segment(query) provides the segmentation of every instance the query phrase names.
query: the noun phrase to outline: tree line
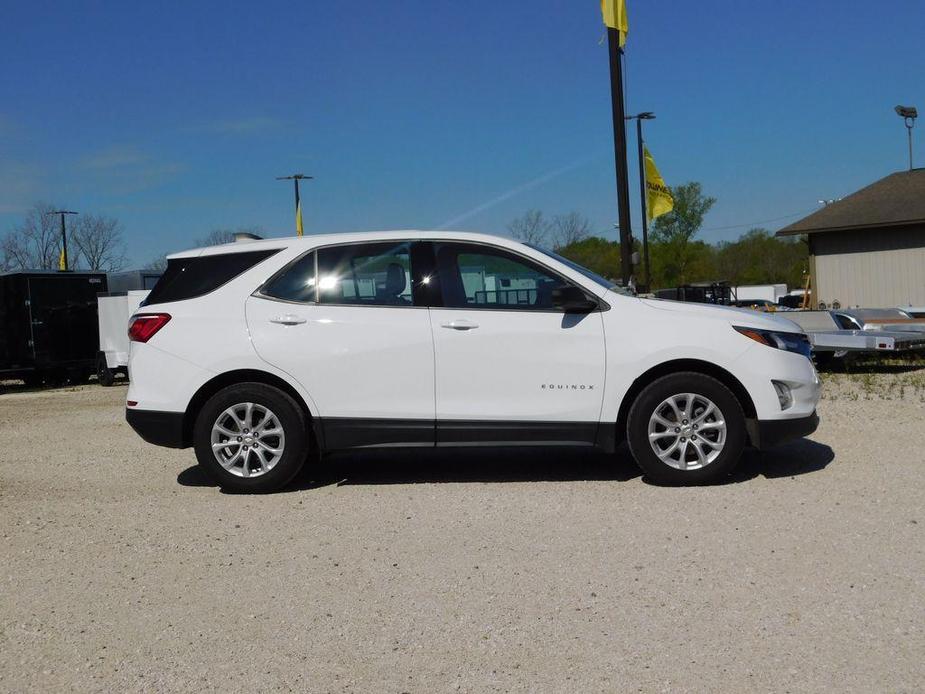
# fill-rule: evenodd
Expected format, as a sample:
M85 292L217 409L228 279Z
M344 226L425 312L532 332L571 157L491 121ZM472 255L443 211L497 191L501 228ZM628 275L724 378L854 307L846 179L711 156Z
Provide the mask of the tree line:
M649 246L653 288L664 288L699 282L728 281L734 285L785 283L791 288L802 286L808 266L808 247L804 238L794 237L781 238L762 228L751 229L735 240L711 244L695 238L702 226L703 219L717 200L703 194L700 183L692 182L672 187L675 209L655 220L649 231ZM577 212L547 218L541 210L532 209L511 222L507 229L513 237L525 242L547 247L605 277L616 278L620 275L620 244L592 233L593 226L585 216ZM641 263L635 268L637 280L641 282L644 271ZM642 256L641 240L634 238L634 249Z
M762 228L751 229L736 240L711 244L696 238L704 218L717 200L704 194L699 183L691 182L672 187L675 205L672 211L654 220L649 236L653 288L671 287L697 282L726 280L736 285L785 283L790 287L800 287L808 267L808 247L804 239L795 237L779 238ZM620 276L620 244L595 234L589 219L577 211L547 217L541 210L531 209L507 225L510 235L524 242L547 247L605 277L614 278ZM51 214L56 208L46 203L36 203L26 214L23 220L0 239L0 270L57 269L61 245L59 216ZM124 269L127 261L122 224L116 219L102 214L81 214L68 219L69 264L71 268L110 272ZM260 227L242 227L235 229L216 229L190 243L193 248L231 242L237 232L264 234ZM161 255L144 264L146 268L164 270L167 256ZM636 267L637 282L644 281L642 265ZM641 242L636 238L633 249L642 254Z
M0 271L33 270L58 270L61 248L60 217L52 213L59 207L43 202L37 202L29 209L21 222L8 231L0 240ZM125 269L128 260L121 222L116 218L100 214L82 213L67 218L68 262L69 269L113 272ZM234 229L216 229L190 243L190 248L223 244L233 241L237 232L263 234L260 227L241 227ZM162 271L166 268L166 253L144 263L144 268Z
M0 270L17 270L32 269L49 270L58 269L61 249L60 217L52 213L58 208L47 203L38 202L27 212L22 222L11 229L0 241ZM81 214L67 218L68 258L69 268L105 271L121 270L127 261L126 250L120 222L111 216L92 214Z

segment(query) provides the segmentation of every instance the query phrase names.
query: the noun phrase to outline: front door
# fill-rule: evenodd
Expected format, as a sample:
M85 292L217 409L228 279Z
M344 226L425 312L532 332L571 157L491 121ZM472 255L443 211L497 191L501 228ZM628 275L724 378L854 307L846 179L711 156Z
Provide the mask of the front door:
M553 305L552 290L570 281L532 260L500 248L482 244L434 242L433 247L443 306L430 311L436 354L436 412L438 445L451 445L507 443L590 444L595 442L604 391L605 353L601 312L569 315Z
M282 271L247 301L247 321L258 356L297 379L314 401L323 427L326 448L333 449L381 445L434 445L434 352L427 307L415 295L412 257L416 243L394 241L325 247L309 253Z

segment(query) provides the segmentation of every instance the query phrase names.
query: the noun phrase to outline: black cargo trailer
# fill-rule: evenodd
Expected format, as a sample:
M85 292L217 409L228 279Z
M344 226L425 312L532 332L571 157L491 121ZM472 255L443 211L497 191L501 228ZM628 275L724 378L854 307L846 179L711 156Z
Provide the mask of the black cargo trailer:
M0 274L0 378L19 378L36 385L44 381L59 383L68 378L74 380L83 379L94 372L98 343L97 293L107 291L106 273L87 272L19 271Z

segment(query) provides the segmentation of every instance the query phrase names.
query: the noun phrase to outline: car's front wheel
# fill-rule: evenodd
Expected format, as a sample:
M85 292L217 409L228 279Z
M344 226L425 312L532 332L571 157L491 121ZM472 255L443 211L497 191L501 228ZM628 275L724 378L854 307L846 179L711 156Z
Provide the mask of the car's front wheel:
M289 395L274 387L259 383L245 383L226 387L208 400L197 416L194 431L194 447L199 464L224 488L253 493L269 492L280 489L296 475L305 461L308 448L309 436L304 412Z
M654 481L666 484L695 484L713 481L726 476L739 461L746 441L745 418L741 405L735 395L720 381L700 373L684 372L665 376L648 385L638 396L630 409L627 426L627 437L632 455L647 476Z

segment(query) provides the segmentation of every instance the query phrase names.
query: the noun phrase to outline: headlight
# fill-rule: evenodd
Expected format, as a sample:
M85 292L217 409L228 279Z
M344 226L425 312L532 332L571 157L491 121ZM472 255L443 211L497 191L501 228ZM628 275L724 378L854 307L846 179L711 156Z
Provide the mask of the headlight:
M800 354L808 358L811 358L811 346L805 334L761 330L745 327L733 326L736 331L745 336L767 346Z

